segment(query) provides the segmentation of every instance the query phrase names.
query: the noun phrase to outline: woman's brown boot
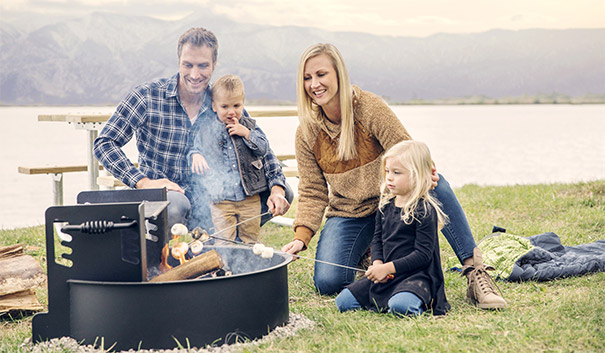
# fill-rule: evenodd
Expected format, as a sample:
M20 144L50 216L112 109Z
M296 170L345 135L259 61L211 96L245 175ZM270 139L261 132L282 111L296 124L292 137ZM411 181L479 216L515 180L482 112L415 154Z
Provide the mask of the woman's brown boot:
M507 307L507 303L503 298L499 290L491 277L487 272L487 270L493 270L493 267L486 267L483 262L479 247L475 247L473 254L473 265L463 267L462 275L467 276L467 288L466 301L471 303L482 309L503 309Z

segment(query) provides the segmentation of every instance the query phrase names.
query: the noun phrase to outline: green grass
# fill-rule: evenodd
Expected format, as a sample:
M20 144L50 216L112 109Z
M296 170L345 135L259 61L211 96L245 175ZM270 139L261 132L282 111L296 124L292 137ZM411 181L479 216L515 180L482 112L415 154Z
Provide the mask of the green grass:
M446 317L438 318L426 315L412 319L363 311L344 313L336 312L333 297L319 296L314 290L312 280L313 261L301 259L288 265L290 308L292 312L302 314L315 322L315 328L298 331L296 335L245 348L247 352L347 352L488 351L511 352L541 351L552 352L605 352L605 272L541 283L533 282L517 283L497 282L509 304L509 309L499 312L477 310L464 302L466 280L454 273L445 273L447 297L453 307ZM525 236L551 231L559 235L564 245L576 245L605 239L605 180L585 183L495 187L482 187L470 185L455 190L468 218L477 242L489 235L493 225L506 228L509 233ZM23 352L22 342L31 335L31 316L20 319L0 321L0 352ZM45 258L43 227L36 227L12 230L0 230L0 245L6 245L21 242L29 246L27 252L43 262ZM266 244L278 248L292 239L293 233L291 229L269 224L262 229L262 241ZM443 261L455 254L441 235L440 240ZM314 238L304 256L313 256L317 242ZM41 289L39 297L46 304L46 292Z

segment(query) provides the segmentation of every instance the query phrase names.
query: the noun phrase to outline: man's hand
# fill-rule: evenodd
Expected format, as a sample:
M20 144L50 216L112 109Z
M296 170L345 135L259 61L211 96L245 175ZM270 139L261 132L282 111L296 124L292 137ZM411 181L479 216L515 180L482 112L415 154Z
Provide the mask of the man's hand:
M276 185L271 188L271 193L267 200L268 210L272 212L273 216L277 216L285 214L289 210L290 205L285 196L285 190L280 186Z
M250 134L250 130L238 122L235 123L226 125L226 128L230 136L237 135L243 137L247 140L249 140Z
M192 172L201 175L203 175L205 171L210 169L208 164L205 158L199 153L196 153L192 154Z
M135 188L139 189L154 188L165 188L168 190L175 191L185 194L184 190L177 184L165 178L161 179L155 179L143 178L136 183Z

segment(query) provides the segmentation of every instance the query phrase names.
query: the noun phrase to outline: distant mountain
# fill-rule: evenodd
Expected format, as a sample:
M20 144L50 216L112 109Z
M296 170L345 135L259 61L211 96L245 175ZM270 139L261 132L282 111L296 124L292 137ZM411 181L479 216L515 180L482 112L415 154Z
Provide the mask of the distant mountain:
M189 17L180 21L165 21L144 17L125 16L100 12L76 19L45 19L47 24L36 26L23 14L20 21L0 22L0 104L115 104L135 85L159 77L170 76L177 71L176 41L187 28L201 26L212 30L219 38L219 58L215 77L225 73L239 74L244 80L248 99L276 102L294 102L297 63L303 50L310 45L319 42L329 42L338 46L345 58L353 83L393 101L405 101L413 99L441 99L479 95L502 97L556 93L574 96L605 93L605 29L533 30L512 31L498 30L473 34L440 34L422 38L382 36L348 32L332 32L311 28L288 26L278 27L238 23L221 16L208 13Z

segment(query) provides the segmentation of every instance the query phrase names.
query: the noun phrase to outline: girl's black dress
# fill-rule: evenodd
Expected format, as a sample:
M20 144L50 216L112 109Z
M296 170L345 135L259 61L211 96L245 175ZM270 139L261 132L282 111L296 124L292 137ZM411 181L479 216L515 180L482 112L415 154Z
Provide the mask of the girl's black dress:
M348 288L363 308L382 312L388 310L388 300L397 293L406 291L415 294L423 301L425 311L431 309L434 315L444 315L450 307L446 299L444 288L444 279L441 265L439 249L437 216L434 208L423 200L419 202L416 213L416 219L408 226L401 218L401 208L396 207L393 200L376 213L376 224L374 237L371 246L371 253L372 261L381 260L385 263L393 261L396 270L395 278L385 283L379 283L375 284L365 277L350 284ZM427 211L425 216L425 207Z

